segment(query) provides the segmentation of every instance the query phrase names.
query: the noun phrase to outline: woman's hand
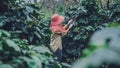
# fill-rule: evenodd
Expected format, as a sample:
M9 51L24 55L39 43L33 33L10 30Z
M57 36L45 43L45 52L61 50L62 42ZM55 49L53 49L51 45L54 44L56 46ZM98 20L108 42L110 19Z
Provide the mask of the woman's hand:
M66 35L69 30L68 28L66 31L67 32L62 32L62 36Z
M77 15L75 15L70 19L73 19L75 21L77 17Z
M68 22L70 22L71 25L75 20L76 19L72 19Z

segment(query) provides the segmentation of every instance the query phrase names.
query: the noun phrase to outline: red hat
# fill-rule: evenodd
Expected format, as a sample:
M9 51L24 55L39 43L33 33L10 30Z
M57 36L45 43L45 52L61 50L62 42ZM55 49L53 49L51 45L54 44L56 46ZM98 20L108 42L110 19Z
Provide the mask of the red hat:
M51 16L51 21L50 28L52 31L53 32L59 31L61 32L65 32L67 31L63 28L62 23L64 21L64 17L62 16L57 15L59 14L55 14Z

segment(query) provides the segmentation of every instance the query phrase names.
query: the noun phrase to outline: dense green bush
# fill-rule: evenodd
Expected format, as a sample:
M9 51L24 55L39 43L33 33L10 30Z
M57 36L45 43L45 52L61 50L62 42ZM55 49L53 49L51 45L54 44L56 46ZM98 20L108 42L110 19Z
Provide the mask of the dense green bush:
M120 55L120 49L119 51L120 45L120 41L119 43L120 38L120 34L119 30L120 32L120 27L111 27L113 28L108 28L100 30L94 33L91 39L90 38L89 47L83 51L83 55L84 55L80 61L76 64L75 64L73 68L90 68L88 67L97 68L119 68L120 66L120 57L119 59Z
M61 65L56 61L55 61L53 56L50 50L46 46L50 45L49 44L49 40L51 32L48 27L49 25L49 19L45 18L44 15L46 15L42 12L41 11L38 5L39 4L27 4L22 1L16 2L16 0L2 0L4 1L0 1L1 4L0 9L3 9L1 10L0 11L0 55L1 53L0 60L0 68L36 68L44 68L42 67L49 68L47 67L52 68L61 67Z
M49 50L49 49L44 46L40 46L30 45L29 46L27 40L21 40L18 38L12 38L10 33L7 32L3 30L0 30L0 51L1 57L0 55L0 60L1 64L0 62L0 67L4 65L5 65L5 68L9 67L9 66L13 68L40 68L44 67L42 65L44 64L46 66L50 66L50 61L54 61L53 56L52 58L52 54Z
M49 28L50 21L50 17L48 14L50 13L47 13L47 15L43 12L42 11L38 3L26 3L22 0L0 0L0 48L0 67L3 68L51 68L62 68L61 64L63 65L63 68L69 68L72 66L70 65L65 63L60 63L54 60L55 58L48 48L50 39L51 32ZM72 5L68 8L64 8L64 6L57 6L55 12L56 10L56 13L62 14L64 15L66 19L64 23L65 25L72 16L77 16L77 18L75 22L73 27L63 39L63 62L71 63L75 61L84 56L84 57L88 55L89 54L84 53L86 49L84 48L89 48L88 43L90 39L92 34L97 30L99 30L103 29L107 27L115 26L120 24L120 4L119 0L115 0L116 2L108 5L110 6L106 8L102 8L100 4L99 0L78 0L78 4L74 5ZM50 12L48 11L47 11L46 12Z
M72 16L77 15L78 17L75 22L73 27L70 31L66 37L64 37L63 41L64 53L63 58L64 56L64 61L70 62L74 62L72 61L76 60L82 56L82 53L81 53L84 48L88 47L87 45L91 36L96 30L100 30L103 29L108 26L108 24L113 22L114 23L119 23L120 21L120 3L117 3L119 2L113 4L108 8L110 9L107 9L101 8L99 1L100 0L80 0L79 4L71 6L72 7L68 8L68 12L67 10L65 14L66 18L66 19L70 19Z

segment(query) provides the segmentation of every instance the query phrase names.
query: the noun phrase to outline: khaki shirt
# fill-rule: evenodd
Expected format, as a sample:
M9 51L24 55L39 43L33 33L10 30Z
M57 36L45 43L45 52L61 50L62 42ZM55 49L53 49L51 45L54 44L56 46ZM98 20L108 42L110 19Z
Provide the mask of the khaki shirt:
M51 36L50 43L50 47L53 52L57 52L56 51L58 48L61 49L62 49L62 33L53 33Z
M71 28L67 28L65 33L63 32L59 32L59 31L54 33L54 31L52 35L51 34L50 44L50 48L53 52L57 52L55 51L59 48L60 49L62 49L62 37L67 34L67 31ZM64 26L67 27L68 27L70 23L69 23Z

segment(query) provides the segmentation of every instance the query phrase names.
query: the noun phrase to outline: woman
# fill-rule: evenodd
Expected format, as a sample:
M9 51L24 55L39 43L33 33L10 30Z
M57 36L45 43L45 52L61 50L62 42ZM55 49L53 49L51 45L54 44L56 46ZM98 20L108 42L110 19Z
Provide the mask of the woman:
M66 35L70 28L70 26L74 21L74 19L72 19L67 23L69 24L66 24L63 28L62 23L64 21L64 17L62 16L57 15L59 14L55 14L51 16L51 21L50 28L52 31L52 33L50 43L50 47L56 57L58 57L58 61L61 61L62 55L62 42L61 38L65 35Z

